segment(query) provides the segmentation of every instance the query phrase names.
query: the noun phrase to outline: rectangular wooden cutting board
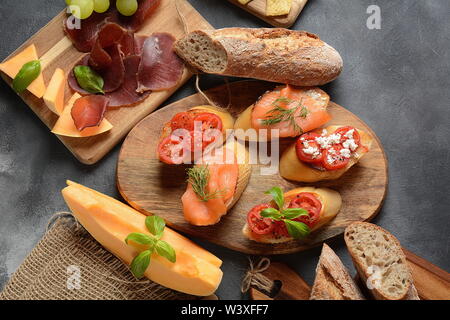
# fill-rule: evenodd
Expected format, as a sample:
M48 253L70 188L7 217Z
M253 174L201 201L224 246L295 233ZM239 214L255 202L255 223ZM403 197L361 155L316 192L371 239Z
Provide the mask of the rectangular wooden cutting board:
M178 85L170 90L151 93L147 99L140 104L132 107L125 107L113 110L108 110L105 117L114 127L109 132L96 136L85 138L74 138L59 136L58 137L80 162L87 164L94 164L107 154L138 122L155 109L190 78L191 74L185 69L182 79ZM64 10L9 56L6 61L32 43L36 46L42 65L44 79L47 86L55 69L60 68L68 74L74 65L84 54L78 51L66 36L63 30L63 22L66 14ZM163 0L158 8L137 34L149 35L155 32L168 32L178 38L184 35L184 29L177 12L174 0ZM44 123L50 130L58 118L46 106L43 100L37 98L27 91L19 95ZM186 0L177 0L180 11L184 17L189 30L200 28L213 28ZM2 72L2 77L11 85L11 79ZM66 92L66 102L72 94L67 87Z
M272 17L266 15L266 6L267 0L253 0L246 4L247 5L243 5L237 0L228 0L231 2L263 20L273 26L278 27L288 28L292 26L295 22L306 4L308 0L292 0L292 6L290 11L288 15Z

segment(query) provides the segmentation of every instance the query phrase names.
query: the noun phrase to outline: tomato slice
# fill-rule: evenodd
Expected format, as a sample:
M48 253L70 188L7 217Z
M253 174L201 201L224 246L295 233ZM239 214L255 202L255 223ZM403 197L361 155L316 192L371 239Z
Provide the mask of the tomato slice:
M312 193L307 192L303 192L296 195L290 202L288 206L290 208L302 208L308 211L309 216L304 216L294 219L297 221L305 223L310 228L314 227L318 222L320 218L320 213L322 209L322 204L318 198Z
M210 144L216 140L218 134L222 134L222 130L223 126L221 118L214 114L205 112L197 114L194 118L194 131L201 130L202 145L202 149L204 149ZM193 149L198 148L200 143L195 139L197 145L192 147ZM198 123L199 122L202 124L198 125Z
M318 143L313 139L298 139L296 143L296 153L299 160L309 163L322 163L324 156L323 151Z
M193 130L194 128L194 120L193 116L189 113L187 112L179 112L172 118L170 123L172 131L174 131L177 129L185 129L189 131Z
M337 170L345 167L348 163L350 159L342 156L340 152L343 148L342 145L333 145L324 151L322 164L326 170Z
M184 162L185 158L185 154L186 150L188 150L191 143L189 138L181 136L170 135L161 141L158 146L158 153L160 161L169 164L180 164Z
M269 218L265 218L261 217L260 212L265 209L272 207L268 204L262 204L256 206L250 210L247 216L247 222L251 230L255 233L259 235L269 234L273 231L274 227L273 220Z
M342 143L349 139L349 138L345 136L348 132L348 131L353 130L353 139L355 143L359 146L360 144L360 135L357 129L351 126L344 126L346 127L341 127L336 130L335 133L336 134L340 134L341 136L341 140L340 142Z

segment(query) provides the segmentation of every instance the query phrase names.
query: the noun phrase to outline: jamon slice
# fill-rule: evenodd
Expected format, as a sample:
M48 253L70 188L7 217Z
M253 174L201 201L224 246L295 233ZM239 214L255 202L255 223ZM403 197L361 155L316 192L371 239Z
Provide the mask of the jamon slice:
M138 92L144 92L150 90L154 91L163 90L174 87L180 80L183 72L183 62L174 52L172 48L175 38L171 35L167 33L156 33L146 39L143 45L141 61L138 72Z
M105 96L99 95L90 95L88 96L81 97L75 101L71 110L71 115L75 125L75 126L79 132L86 128L99 126L103 119L108 104L108 100Z
M141 94L137 93L136 90L138 85L137 80L137 73L140 61L140 57L136 55L125 57L124 61L125 71L125 76L123 84L119 89L113 92L105 94L109 99L109 107L115 107L132 106L137 104L147 98L151 91L147 91Z

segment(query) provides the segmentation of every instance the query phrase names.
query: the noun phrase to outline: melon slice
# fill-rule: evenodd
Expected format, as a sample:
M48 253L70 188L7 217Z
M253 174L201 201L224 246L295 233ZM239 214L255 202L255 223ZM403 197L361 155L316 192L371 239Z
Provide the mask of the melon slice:
M10 77L13 78L16 76L24 64L34 60L38 60L37 50L34 44L32 44L12 58L7 61L0 64L0 70L2 71ZM28 86L27 90L29 91L38 98L42 98L46 90L43 76L41 72L37 78Z
M62 190L63 197L76 218L99 243L125 263L130 264L133 259L140 251L137 247L127 245L124 241L128 234L134 232L149 234L145 226L145 216L128 206L110 197L88 188L69 181L68 186ZM222 261L183 236L166 227L162 239L170 244L175 250L177 259L175 263L171 263L166 259L156 254L152 256L150 264L145 273L146 277L151 280L171 289L198 296L207 296L215 292L221 281L223 273L220 269Z
M79 132L74 123L73 119L71 115L71 110L74 104L77 99L81 98L81 94L75 93L71 98L65 107L59 118L55 124L52 130L53 133L58 135L72 137L87 137L97 135L109 131L113 127L110 122L105 119L103 119L99 126L86 128Z
M54 73L47 88L43 97L45 103L50 110L56 114L61 115L63 111L64 107L64 98L66 78L63 69L57 68Z

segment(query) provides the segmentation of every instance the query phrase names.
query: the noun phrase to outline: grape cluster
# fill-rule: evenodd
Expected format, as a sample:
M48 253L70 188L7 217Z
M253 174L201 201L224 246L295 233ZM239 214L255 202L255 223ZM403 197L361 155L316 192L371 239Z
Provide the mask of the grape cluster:
M65 0L66 4L70 6L71 12L76 18L81 19L86 19L91 16L94 11L98 13L102 13L108 10L110 6L110 0ZM116 8L122 15L127 16L131 16L137 11L138 7L138 0L116 0Z

